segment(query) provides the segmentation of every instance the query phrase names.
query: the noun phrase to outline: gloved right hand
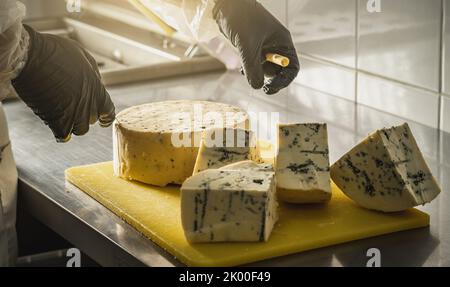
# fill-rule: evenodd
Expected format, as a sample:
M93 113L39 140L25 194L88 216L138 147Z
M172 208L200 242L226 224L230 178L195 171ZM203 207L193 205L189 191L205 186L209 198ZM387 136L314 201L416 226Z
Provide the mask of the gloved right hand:
M264 92L269 95L274 94L286 87L295 79L300 69L297 53L289 31L268 11L257 0L215 0L215 6L213 10L213 15L222 33L239 51L243 65L243 71L250 85L255 89L263 88ZM282 55L289 58L290 62L288 66L283 68L272 63L266 61L265 56L268 53L274 53Z
M65 142L69 140L72 133L76 135L82 135L88 132L89 126L99 120L101 126L109 126L115 118L115 108L108 93L101 81L101 77L95 60L75 41L53 35L38 33L28 26L23 25L30 37L30 45L26 64L18 77L13 80L12 84L20 98L49 126L58 142Z

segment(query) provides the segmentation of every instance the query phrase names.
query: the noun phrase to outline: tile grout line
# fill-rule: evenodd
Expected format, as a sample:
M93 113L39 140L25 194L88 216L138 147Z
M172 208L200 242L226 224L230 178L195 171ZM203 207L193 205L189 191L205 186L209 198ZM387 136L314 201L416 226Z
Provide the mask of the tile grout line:
M352 72L355 71L354 67L350 67L340 63L334 62L334 61L323 58L322 57L307 53L308 52L304 52L298 55L302 58L303 58L322 64L335 67L341 69L341 70L352 71Z
M364 70L358 69L358 74L369 76L381 80L393 83L393 84L402 86L402 87L415 89L420 91L429 93L439 95L439 91L431 89L405 82L392 78L371 72ZM348 71L355 72L356 69L337 63L315 56L306 53L302 53L300 57L325 65L334 67L339 69Z
M439 157L439 163L443 161L441 150L441 142L442 138L441 134L443 130L442 122L442 108L444 97L443 99L444 83L444 65L445 57L444 55L445 51L444 47L445 27L446 23L445 22L445 0L441 0L440 26L440 42L439 49L440 47L439 56L439 85L439 89L440 95L438 103L438 122L437 149ZM440 171L439 174L440 176Z
M443 112L442 110L444 98L444 78L445 52L445 28L446 24L445 18L446 0L441 0L441 12L440 19L441 23L440 28L441 29L440 33L439 58L440 56L439 63L439 90L440 96L439 94L438 111L438 128L437 145L437 149L439 157L438 161L441 163L443 162L442 147L442 134L444 130L443 123ZM441 176L441 172L442 171L438 170L439 174L439 178ZM438 165L438 169L440 169L440 165Z
M445 21L445 0L441 0L440 26L440 32L439 55L439 93L440 95L438 105L438 128L439 130L443 129L442 124L442 103L443 99L442 96L444 89L444 65L445 57L444 55L445 51L444 46Z
M355 45L354 49L355 49L354 53L355 57L354 68L354 105L355 103L354 112L354 122L355 134L358 134L358 127L359 129L358 120L358 102L359 104L358 95L358 78L359 74L358 70L359 52L359 10L360 7L359 0L355 0L355 26L354 30L355 34Z

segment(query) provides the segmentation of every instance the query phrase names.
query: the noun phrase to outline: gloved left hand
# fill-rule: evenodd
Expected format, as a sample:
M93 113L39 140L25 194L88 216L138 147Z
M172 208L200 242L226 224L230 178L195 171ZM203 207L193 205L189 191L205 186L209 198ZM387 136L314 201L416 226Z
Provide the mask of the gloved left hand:
M49 126L58 142L64 142L69 140L72 133L76 135L82 135L88 132L89 126L99 120L101 126L109 126L115 118L115 108L108 93L102 83L99 71L95 60L75 41L52 35L38 33L28 26L24 26L30 37L30 45L26 64L19 76L12 81L13 86L21 99Z

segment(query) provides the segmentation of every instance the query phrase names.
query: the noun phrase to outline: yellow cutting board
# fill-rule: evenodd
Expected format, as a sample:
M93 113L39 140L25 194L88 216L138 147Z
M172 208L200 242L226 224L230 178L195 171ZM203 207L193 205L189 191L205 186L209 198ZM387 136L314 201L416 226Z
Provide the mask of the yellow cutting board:
M85 166L75 167L67 169L65 173L67 180L108 208L150 239L170 253L183 263L189 266L233 266L336 244L398 231L422 227L429 225L429 217L426 213L413 209L402 212L389 214L372 211L359 207L349 199L333 184L333 193L332 200L326 205L300 205L280 204L280 218L273 231L268 242L246 243L205 243L189 244L185 239L181 225L179 187L175 186L162 188L124 180L113 176L112 161Z

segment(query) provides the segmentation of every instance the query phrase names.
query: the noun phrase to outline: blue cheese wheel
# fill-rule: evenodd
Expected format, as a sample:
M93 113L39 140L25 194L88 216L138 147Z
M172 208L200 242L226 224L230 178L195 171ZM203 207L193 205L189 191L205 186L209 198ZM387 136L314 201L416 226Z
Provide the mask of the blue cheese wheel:
M134 180L158 186L165 186L169 184L182 184L186 178L192 175L200 143L202 131L209 128L221 126L225 128L249 128L249 118L247 113L240 108L226 104L203 101L177 100L151 103L128 108L118 114L113 125L113 162L115 175L130 180Z

